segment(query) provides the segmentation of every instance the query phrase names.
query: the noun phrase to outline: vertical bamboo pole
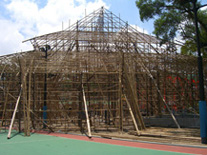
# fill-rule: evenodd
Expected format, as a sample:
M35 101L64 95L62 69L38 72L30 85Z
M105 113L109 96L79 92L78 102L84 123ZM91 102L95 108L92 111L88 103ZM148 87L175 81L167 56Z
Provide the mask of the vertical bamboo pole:
M161 103L160 94L158 94L162 91L158 92L157 90L157 106L158 110L157 113L160 117L161 115L161 104L160 101ZM160 75L158 67L157 69L157 79L156 77L157 81L155 82L157 82L157 86L160 91Z
M122 52L120 57L119 72L119 132L121 132L122 134L123 130L123 110L122 95L122 81L123 67L123 54Z
M110 98L111 100L111 95L108 91L108 96L107 109L107 124L110 125L110 118L112 113L110 113L111 109L111 105ZM107 83L108 89L109 92L110 88L109 90L110 86L110 75L107 75L107 79L109 79L107 81L108 85Z
M8 93L7 93L4 91L3 99L4 98L4 110L3 110L3 114L2 114L2 122L1 122L2 123L2 127L4 123L3 123L4 122L5 114L6 113L6 105L7 105L7 100L8 100ZM7 65L5 65L1 73L1 75L0 75L0 79L2 79L2 76L6 75L4 74L4 71ZM4 86L4 80L3 80L3 86ZM9 88L8 88L8 91L9 91ZM5 95L7 96L5 97ZM9 85L10 88L10 85ZM3 78L4 79L4 78ZM5 93L6 93L6 94Z
M22 85L23 88L22 89L23 93L22 91L23 97L23 109L24 123L24 133L26 137L27 133L26 131L27 129L27 123L26 114L26 110L27 96L27 91L26 87L27 89L26 84L26 75L25 70L26 64L22 62L22 81L23 87Z
M153 116L154 114L154 110L153 106L154 108L153 103L153 91L152 80L153 79L149 78L149 85L150 91L149 89L150 93L150 116Z
M18 114L19 128L19 134L21 131L21 118L22 116L21 111L22 113L21 100L18 107ZM19 82L21 88L22 86L22 70L20 58L18 56L19 70L19 74L20 72L19 77Z
M146 73L146 115L149 116L149 86L148 85L149 79Z
M32 98L33 102L32 109L34 113L35 110L35 104L36 94L36 90L35 83L36 85L35 80L35 75L33 72L32 77L32 81L33 85L32 90L32 96L33 100ZM33 113L32 114L32 125L33 129L37 128L35 126L34 119L35 117Z
M5 121L6 119L6 114L7 108L8 98L9 94L8 93L9 91L10 87L9 89L10 85L8 88L8 89L5 95L6 95L4 101L4 107L2 117L1 121L2 119L2 126L5 124L3 123L7 121ZM5 91L4 90L4 92L5 92Z
M79 108L78 119L78 125L80 128L81 132L83 132L82 119L83 118L82 115L82 99L81 94L82 96L81 92L81 88L80 86L79 92L79 98L78 102L79 106L78 104ZM80 85L81 87L82 83L82 74L79 74Z
M27 136L30 136L30 112L31 98L31 68L30 66L29 77L28 92L28 96L27 107L26 111L27 109Z

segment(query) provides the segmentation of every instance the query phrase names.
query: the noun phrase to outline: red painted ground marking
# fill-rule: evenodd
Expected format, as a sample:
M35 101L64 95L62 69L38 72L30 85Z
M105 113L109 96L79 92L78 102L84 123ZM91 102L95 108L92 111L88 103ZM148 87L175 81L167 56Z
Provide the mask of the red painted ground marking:
M198 154L207 155L207 148L197 148L191 147L173 146L168 145L154 144L147 143L135 142L126 141L116 140L100 138L92 137L90 140L89 138L85 136L73 135L69 134L53 133L42 132L38 132L36 133L42 134L54 136L58 137L62 137L71 139L82 140L86 141L102 143L109 144L125 146L134 147L149 149L159 150L163 151L167 151L183 153Z

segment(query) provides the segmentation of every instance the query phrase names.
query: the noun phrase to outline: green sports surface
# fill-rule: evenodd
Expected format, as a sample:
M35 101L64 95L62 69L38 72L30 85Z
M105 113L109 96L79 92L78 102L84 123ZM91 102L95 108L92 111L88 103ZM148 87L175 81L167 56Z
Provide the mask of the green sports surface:
M7 132L0 132L0 155L133 155L137 154L144 155L184 155L184 153L180 153L163 151L147 149L131 147L123 146L108 144L92 142L64 138L52 136L37 134L33 134L29 137L24 137L24 134L18 134L12 133L11 138L12 139L7 139Z

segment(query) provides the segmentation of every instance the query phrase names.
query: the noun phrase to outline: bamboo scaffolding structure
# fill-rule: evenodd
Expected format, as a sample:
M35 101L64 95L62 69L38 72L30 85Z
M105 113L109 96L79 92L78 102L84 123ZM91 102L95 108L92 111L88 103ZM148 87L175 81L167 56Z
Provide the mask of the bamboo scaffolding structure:
M176 118L181 115L184 117L189 115L197 118L198 108L197 103L199 99L198 90L198 79L196 63L197 59L193 56L185 56L168 49L168 44L159 45L160 40L155 37L138 31L108 10L103 7L89 14L64 30L35 37L27 40L32 44L35 50L2 56L0 56L0 109L1 127L7 128L7 124L9 124L19 96L19 91L22 86L22 93L20 98L17 119L15 116L13 126L19 126L19 131L24 129L25 135L30 135L30 129L42 130L45 125L45 130L62 132L79 131L83 132L85 127L90 128L90 133L101 131L115 131L120 133L127 132L134 130L139 133L146 128L145 117L153 118L160 117L172 117L174 122L175 126L180 127ZM45 58L45 49L47 49L47 62ZM47 103L47 109L43 109L44 103ZM204 65L207 65L207 60L204 58ZM205 76L207 76L207 71L204 67ZM45 89L45 81L47 84L47 89ZM42 116L47 113L47 118ZM43 94L47 94L46 98Z

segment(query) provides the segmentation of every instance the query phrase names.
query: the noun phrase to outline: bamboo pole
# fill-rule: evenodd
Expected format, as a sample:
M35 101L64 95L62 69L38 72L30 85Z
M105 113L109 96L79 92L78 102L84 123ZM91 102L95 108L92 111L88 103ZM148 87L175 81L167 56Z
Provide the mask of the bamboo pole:
M152 80L157 90L157 91L162 99L162 100L169 112L173 120L178 128L180 129L180 126L171 110L170 109L163 96L156 82L155 83L155 78L154 80L153 76L149 70L144 64L143 61L143 59L140 55L140 59L141 61L134 60L137 61L139 64L140 62L140 64L144 69ZM138 52L136 46L135 45L135 49L138 54Z
M22 87L23 91L23 112L24 120L23 118L24 122L24 131L26 137L27 135L27 130L28 126L27 121L27 110L26 112L27 108L27 100L28 102L27 95L27 83L26 76L27 78L27 73L24 72L24 68L22 72L23 74L22 73L23 79L22 81L23 85L23 89ZM24 64L24 66L25 68L26 64Z
M135 119L134 115L132 111L132 109L128 100L125 94L124 95L124 96L126 100L127 106L128 104L129 111L131 116L136 130L138 135L140 135L141 134L138 128L138 126Z
M27 129L26 133L27 131L27 136L31 135L30 134L30 111L31 97L31 69L30 67L29 76L29 81L28 88L29 86L28 91L28 95L27 106L26 104L27 108L26 110L27 114L27 127L26 131Z
M123 91L122 87L123 81L123 66L124 56L123 52L120 52L120 56L119 71L119 132L123 133L123 110L122 95Z
M22 90L22 84L21 87L19 95L17 100L16 103L15 107L11 121L10 128L9 126L9 131L7 137L7 139L10 139L11 135L11 132L14 121L16 114L17 109L19 104L20 99Z
M83 84L82 82L82 88L83 98L85 110L86 117L87 121L86 119L87 123L88 133L89 138L91 138L91 131L89 118L87 106L85 94Z
M124 66L124 71L125 75L124 73L125 78L126 82L125 80L124 86L126 89L125 93L126 91L127 93L130 97L131 102L130 103L135 114L135 118L136 120L140 125L142 129L145 129L146 128L142 117L141 113L139 109L137 96L137 92L135 90L133 86L134 86L133 82L135 82L135 80L131 78L130 77L129 75L131 74L128 74L129 66L126 62ZM132 74L131 77L133 76Z
M8 87L8 92L6 92L6 95L4 101L4 107L2 117L2 127L4 123L4 121L5 117L6 119L6 114L7 106L8 98L10 86L10 83Z

